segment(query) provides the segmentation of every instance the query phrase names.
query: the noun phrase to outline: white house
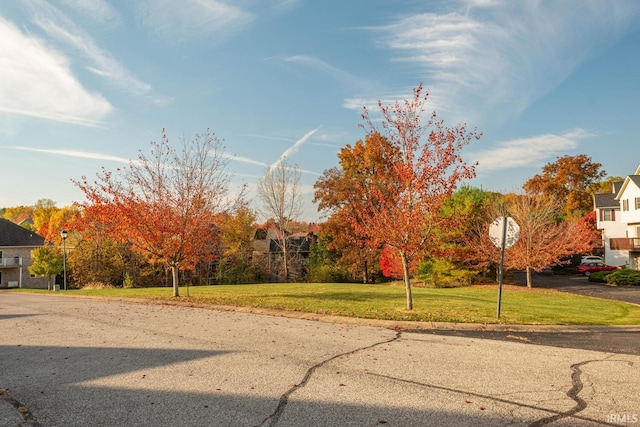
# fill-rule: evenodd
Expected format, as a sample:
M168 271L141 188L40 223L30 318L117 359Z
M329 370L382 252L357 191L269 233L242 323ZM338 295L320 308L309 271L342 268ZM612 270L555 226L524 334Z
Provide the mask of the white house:
M621 221L626 227L624 236L615 237L610 239L610 245L612 250L626 251L627 255L627 264L629 268L640 269L640 168L639 166L634 175L627 176L622 185L615 198L620 207L620 217Z
M605 264L622 266L628 263L628 250L616 249L611 249L611 239L620 238L626 238L627 226L622 220L622 216L620 210L620 202L615 198L622 187L623 181L613 183L613 189L611 193L596 194L594 197L594 204L596 212L597 229L601 231L602 235L602 248L604 252L604 260Z

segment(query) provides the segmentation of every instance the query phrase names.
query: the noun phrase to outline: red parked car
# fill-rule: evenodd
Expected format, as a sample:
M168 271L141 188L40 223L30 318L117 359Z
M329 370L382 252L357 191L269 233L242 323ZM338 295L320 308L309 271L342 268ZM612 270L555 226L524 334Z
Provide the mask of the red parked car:
M603 263L599 262L589 262L591 263L582 264L576 267L578 272L587 276L594 272L616 270L620 268L616 266L607 265Z

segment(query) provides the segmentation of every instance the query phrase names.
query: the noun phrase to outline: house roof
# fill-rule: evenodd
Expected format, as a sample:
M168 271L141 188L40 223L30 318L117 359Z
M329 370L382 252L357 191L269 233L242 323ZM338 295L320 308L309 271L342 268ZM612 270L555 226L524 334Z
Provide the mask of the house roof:
M610 208L619 208L620 204L618 200L616 200L616 193L603 193L601 194L595 194L594 198L595 204L595 209Z
M624 183L624 181L616 181L614 182L613 183L613 191L614 195L618 193L622 187L622 186Z
M309 253L312 239L306 236L291 236L287 238L287 243L290 251L298 253ZM271 238L270 243L269 252L274 253L282 253L283 251L281 246L277 240Z
M616 196L616 200L619 200L629 184L630 183L632 183L639 188L640 188L640 175L630 175L625 178L625 179L624 183L619 191ZM638 171L640 171L640 167L639 166Z
M45 239L41 236L22 227L4 218L0 218L0 247L8 247L12 246L17 247L36 247L44 245Z

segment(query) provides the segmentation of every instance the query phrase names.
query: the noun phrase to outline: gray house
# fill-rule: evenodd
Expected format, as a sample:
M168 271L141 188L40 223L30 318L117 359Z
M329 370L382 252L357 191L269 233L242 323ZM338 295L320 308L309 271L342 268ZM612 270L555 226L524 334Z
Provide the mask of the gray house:
M39 288L46 289L48 278L31 276L28 267L32 264L31 255L31 251L36 248L43 246L46 241L43 237L20 226L4 218L0 218L0 288Z

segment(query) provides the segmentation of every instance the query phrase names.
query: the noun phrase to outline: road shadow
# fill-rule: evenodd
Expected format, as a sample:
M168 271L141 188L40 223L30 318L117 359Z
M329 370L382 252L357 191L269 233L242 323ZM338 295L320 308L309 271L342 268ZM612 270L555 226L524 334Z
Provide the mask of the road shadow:
M202 378L203 373L198 373L200 380L209 380L209 387L186 392L184 385L158 378L145 377L144 370L207 358L215 365L217 357L227 352L221 351L43 346L0 346L0 353L3 357L1 384L20 407L33 416L29 425L48 426L218 426L383 425L424 426L456 425L465 426L526 425L562 413L544 406L433 384L422 384L391 377L385 379L389 387L412 388L412 395L425 403L422 407L410 408L400 405L353 404L349 399L343 402L336 397L334 402L299 399L292 393L286 406L274 417L281 403L280 387L288 388L288 384L271 384L270 397L259 396L249 388L242 393L228 391L219 377ZM138 380L134 387L112 381L110 386L94 386L89 381L127 373L137 376ZM459 402L459 411L440 410L432 401L437 392ZM511 407L508 418L486 411L493 403ZM339 396L350 386L336 381L332 395ZM572 418L576 421L601 422L578 414ZM369 391L373 393L384 393L385 389ZM263 380L256 377L256 384Z

